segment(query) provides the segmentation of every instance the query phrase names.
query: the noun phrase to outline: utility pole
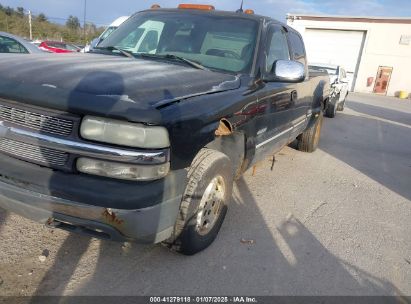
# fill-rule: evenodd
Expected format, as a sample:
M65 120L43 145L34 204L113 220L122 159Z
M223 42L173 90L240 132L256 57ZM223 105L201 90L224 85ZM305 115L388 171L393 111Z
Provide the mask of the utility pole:
M30 10L28 11L29 19L29 24L30 40L34 39L32 37L32 15Z
M83 35L84 43L87 43L86 38L86 14L87 4L87 0L84 0L84 11L83 26Z

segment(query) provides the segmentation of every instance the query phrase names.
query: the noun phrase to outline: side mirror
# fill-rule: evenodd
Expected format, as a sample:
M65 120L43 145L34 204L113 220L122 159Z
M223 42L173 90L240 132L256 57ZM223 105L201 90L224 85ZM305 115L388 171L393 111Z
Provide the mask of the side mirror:
M345 83L349 83L349 79L347 78L342 78L341 77L340 82Z
M300 82L304 81L305 77L305 66L301 63L296 61L286 60L278 60L274 62L271 72L265 78L266 81L274 81L294 83Z

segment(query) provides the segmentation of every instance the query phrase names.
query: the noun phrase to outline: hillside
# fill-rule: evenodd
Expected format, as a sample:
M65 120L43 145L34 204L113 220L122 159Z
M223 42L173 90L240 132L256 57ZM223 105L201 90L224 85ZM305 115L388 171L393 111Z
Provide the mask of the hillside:
M83 30L77 17L69 16L65 25L50 22L44 14L32 15L32 32L33 40L62 40L66 42L84 44L86 41L89 42L100 34L105 29L101 27L97 28L93 23L86 23L86 36L83 38ZM0 4L0 30L27 38L29 38L29 19L27 10L21 7L15 8L5 7Z

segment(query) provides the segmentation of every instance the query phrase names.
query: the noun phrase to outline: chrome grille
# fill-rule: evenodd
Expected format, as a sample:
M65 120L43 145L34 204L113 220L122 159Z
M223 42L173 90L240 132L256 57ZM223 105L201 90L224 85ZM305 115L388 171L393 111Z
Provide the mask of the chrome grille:
M43 133L46 133L63 136L68 136L72 133L73 127L73 121L41 114L28 111L5 105L0 103L0 120L2 120L39 131Z
M42 165L54 167L54 166L63 167L65 166L67 162L69 157L68 153L63 152L48 148L36 146L3 138L4 139L0 139L0 152L5 153L17 158L20 158L27 161L42 164Z

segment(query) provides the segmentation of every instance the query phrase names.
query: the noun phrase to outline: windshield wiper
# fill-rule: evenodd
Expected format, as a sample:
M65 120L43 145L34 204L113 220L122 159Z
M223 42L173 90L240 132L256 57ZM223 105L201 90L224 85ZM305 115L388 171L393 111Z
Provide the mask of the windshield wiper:
M114 46L109 46L105 47L97 47L94 49L99 49L111 51L111 52L116 51L120 52L123 55L127 57L135 59L131 52L125 50Z
M206 70L204 71L209 71L209 69L202 65L198 63L180 56L178 56L171 54L154 54L144 53L136 54L136 56L139 56L145 58L153 58L171 60L176 60L181 61L197 69Z

